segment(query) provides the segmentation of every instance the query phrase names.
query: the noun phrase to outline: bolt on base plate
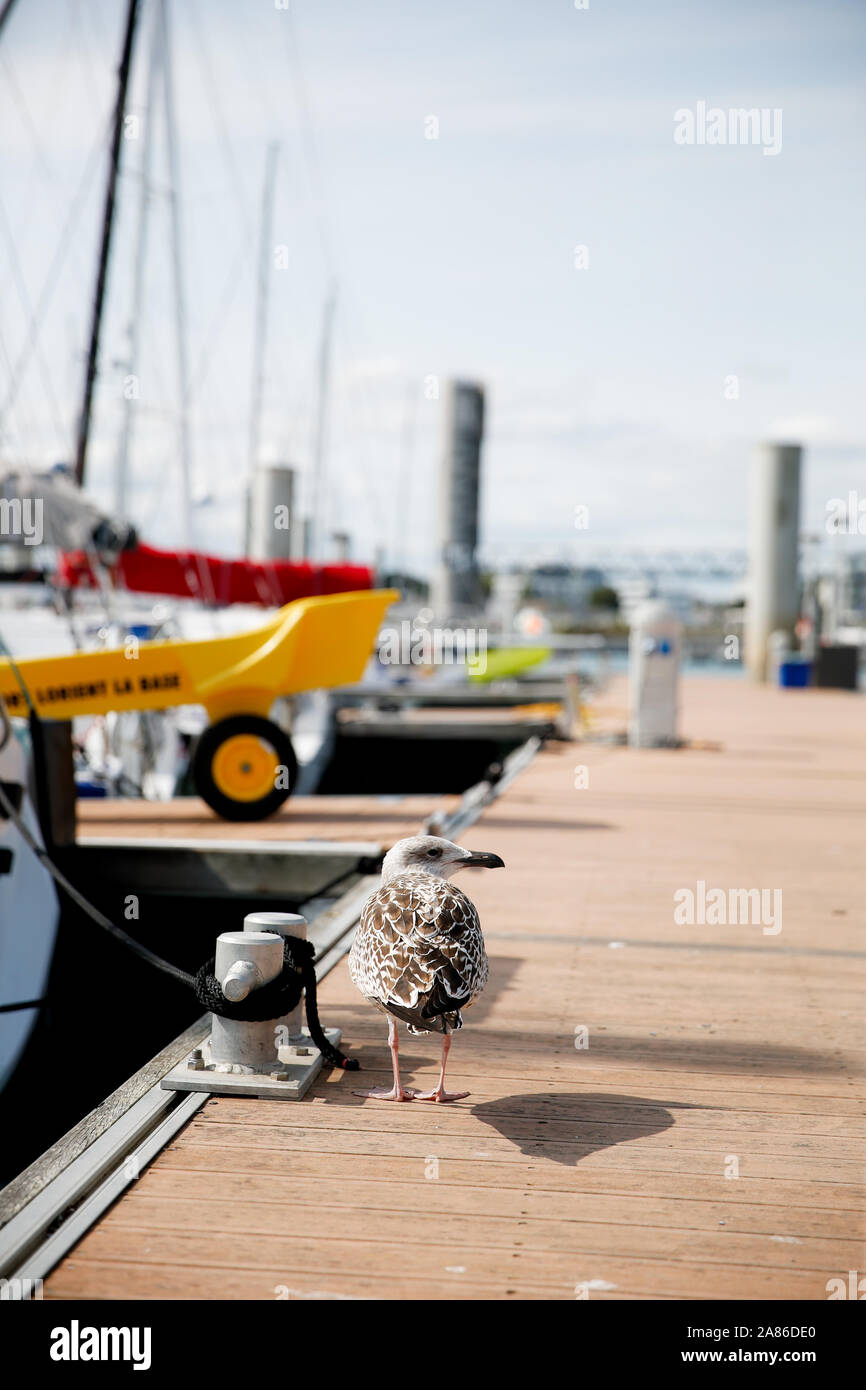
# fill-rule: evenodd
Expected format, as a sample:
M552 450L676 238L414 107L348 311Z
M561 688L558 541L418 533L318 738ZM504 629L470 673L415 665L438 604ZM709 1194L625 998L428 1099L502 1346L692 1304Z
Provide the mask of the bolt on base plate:
M213 1064L207 1062L207 1041L170 1070L160 1083L163 1089L293 1100L302 1099L322 1067L322 1056L305 1028L302 1036L279 1048L278 1057L268 1069L262 1072L220 1070ZM341 1029L325 1028L325 1036L332 1046L338 1047L342 1036Z

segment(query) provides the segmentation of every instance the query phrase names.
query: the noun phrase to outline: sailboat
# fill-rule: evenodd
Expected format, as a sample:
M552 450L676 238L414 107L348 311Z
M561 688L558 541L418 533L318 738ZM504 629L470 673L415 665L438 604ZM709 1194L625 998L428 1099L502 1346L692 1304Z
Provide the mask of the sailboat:
M53 955L60 913L57 895L52 879L28 845L2 803L5 799L19 813L28 832L40 846L43 842L37 816L28 788L28 761L24 746L14 735L0 701L0 909L0 1081L0 1090L13 1072L29 1038L45 992Z
M56 626L71 634L74 646L115 644L131 631L143 639L215 634L258 623L257 608L278 609L294 599L372 589L374 569L347 560L324 564L319 557L333 293L328 291L320 356L318 413L313 454L314 512L302 558L279 552L223 558L193 546L192 461L186 333L186 302L179 209L179 167L175 133L172 43L167 0L153 0L135 249L127 369L134 377L141 340L141 324L147 297L145 276L155 117L162 102L166 143L172 283L180 408L177 440L185 546L169 550L137 540L110 553L92 544L58 547L55 580L67 605ZM201 719L193 708L176 714L106 715L78 730L84 762L78 775L80 793L173 796L186 765L189 740L201 732ZM86 487L91 426L110 263L118 209L125 111L144 5L143 0L128 0L122 39L82 402L76 442L74 476L79 488ZM278 149L268 147L262 205L248 467L251 484L259 464L259 434L267 329L271 229ZM136 407L134 393L126 395L114 469L114 515L122 518L128 507ZM311 697L304 712L305 743L315 754L327 731L318 700ZM155 598L177 601L154 607ZM84 619L74 626L72 612Z

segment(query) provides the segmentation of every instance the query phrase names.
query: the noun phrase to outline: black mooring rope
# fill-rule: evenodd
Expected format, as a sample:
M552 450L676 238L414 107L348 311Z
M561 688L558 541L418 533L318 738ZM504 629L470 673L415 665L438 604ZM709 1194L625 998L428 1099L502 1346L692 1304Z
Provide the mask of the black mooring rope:
M40 1008L49 1002L47 998L43 998L4 1004L0 1005L0 1013L6 1013Z
M287 938L284 943L283 969L277 978L254 992L245 1000L234 1004L226 1000L213 974L214 960L208 962L193 976L162 958L117 926L86 899L58 868L30 831L20 814L0 785L0 809L15 826L25 842L62 891L101 928L150 965L193 989L205 1008L222 1016L255 1021L280 1018L297 1005L303 990L305 994L306 1014L311 1038L327 1062L347 1070L359 1070L359 1061L347 1057L330 1043L323 1032L318 1016L314 949L311 943L299 938ZM1 1007L0 1012L11 1012L17 1009L39 1005L44 1001L28 1001ZM31 708L31 721L38 723L39 717L32 705L22 677L15 671ZM291 1001L283 1007L283 999Z

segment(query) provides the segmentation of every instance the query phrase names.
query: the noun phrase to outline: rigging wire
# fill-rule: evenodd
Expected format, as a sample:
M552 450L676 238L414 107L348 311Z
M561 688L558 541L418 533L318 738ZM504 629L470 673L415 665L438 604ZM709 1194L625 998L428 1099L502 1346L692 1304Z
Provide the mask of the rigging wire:
M110 126L107 122L105 130L98 136L91 149L81 178L59 237L54 255L48 269L31 316L27 338L10 373L10 380L5 397L0 405L0 420L13 407L24 375L34 352L39 351L38 343L42 322L49 307L71 244L74 231L85 205L87 195L98 168L105 137Z
M328 281L338 280L338 275L328 221L334 219L330 209L325 213L328 202L308 95L297 34L294 23L293 11L289 8L283 28L284 40L301 134L301 142L310 183L314 193L314 205L316 209L316 223Z
M202 23L196 0L188 0L188 8L193 20L196 39L194 51L202 73L207 97L216 128L222 156L234 188L237 212L246 242L250 241L252 230L252 218L247 210L245 191L224 115L209 50L205 36L205 27Z
M77 41L72 46L80 63L85 83L85 90L92 93L98 90L99 78L93 63L90 48L93 37L92 30L89 36L85 33L85 25L82 18L82 0L71 0L71 11L72 25L76 32ZM102 60L102 52L99 59Z
M196 365L193 371L189 395L191 405L206 383L213 360L213 350L220 338L239 287L241 272L246 256L247 236L243 232L236 253L230 264L224 285L203 339L203 345Z
M44 182L50 186L53 182L53 176L46 157L39 133L30 110L6 52L0 54L0 58L9 91L18 109L23 124L28 130L35 153L35 163Z
M190 399L199 399L209 375L230 313L241 285L241 272L251 264L249 250L255 239L254 220L224 113L219 87L196 0L189 0L188 9L195 39L193 46L219 144L221 157L233 192L240 233L236 259L229 267L223 290L213 315L210 335L206 337L194 371ZM278 338L269 344L269 355L276 368L274 373L281 382L295 382L298 372L289 370L283 347ZM278 133L286 117L274 113L267 98L267 89L261 81L261 72L258 67L256 89L271 131ZM227 459L235 476L238 449L226 443ZM266 399L267 373L262 390ZM227 429L219 437L227 442ZM214 417L214 408L208 407L208 415Z
M7 218L2 196L0 196L0 230L5 243L16 288L22 309L29 325L28 332L32 336L34 312L22 271L13 235ZM43 352L37 341L35 349L38 359L43 389L53 415L55 428L59 437L63 437L65 430L62 414L56 397L50 372Z
M11 413L13 401L21 387L23 378L34 352L42 353L37 339L44 315L51 300L61 268L70 252L81 277L85 273L81 265L81 251L72 234L98 163L104 137L101 131L89 154L81 180L75 192L66 222L61 232L31 319L24 346L9 373L10 380L5 400L0 408L0 418ZM51 88L53 120L63 119L58 113L58 96L69 70L68 56L71 50L81 59L87 103L92 104L100 85L86 49L80 14L80 0L72 0L67 14L68 32L60 41L60 81L54 81ZM44 184L53 190L58 180L49 160L37 125L21 85L6 52L1 52L0 58L8 90L18 110L21 123L27 132L34 152L34 164ZM58 423L61 440L74 434L74 424L65 425Z
M337 221L332 202L328 197L311 102L309 97L300 43L293 13L289 10L283 30L284 45L298 120L302 149L315 210L315 219L321 252L329 280L340 279L341 316L340 335L350 349L349 357L360 357L360 352L350 350L355 336L351 331L352 317L359 318L350 286L346 287L345 278L337 275L335 241L339 241L339 226L334 234L333 227ZM344 389L342 409L359 441L357 446L367 459L367 464L358 470L362 480L361 494L368 509L372 529L380 544L386 545L385 529L388 508L383 505L380 484L369 461L368 426L362 422L359 429L359 415L351 399L351 389ZM368 417L370 413L364 380L359 383L361 399L360 415ZM362 324L361 336L369 341Z
M0 323L0 354L6 370L7 376L11 378L13 367L6 344L2 328L2 323ZM0 412L0 452L3 449L7 435L6 420L4 413ZM12 409L5 413L8 418L13 434L20 435Z
M187 7L194 35L193 49L218 142L221 158L227 173L239 226L238 252L233 263L229 267L224 286L211 324L212 334L204 339L190 390L190 403L198 400L211 369L215 354L242 279L242 273L248 264L248 249L253 241L253 220L220 97L220 93L201 15L195 0L188 0ZM227 447L226 460L234 476L237 464L237 452Z

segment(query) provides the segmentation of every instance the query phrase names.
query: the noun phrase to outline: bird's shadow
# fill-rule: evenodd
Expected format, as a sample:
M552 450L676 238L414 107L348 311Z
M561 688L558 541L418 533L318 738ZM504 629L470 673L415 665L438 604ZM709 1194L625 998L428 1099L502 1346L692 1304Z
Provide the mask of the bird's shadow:
M489 1125L528 1157L549 1160L568 1166L574 1166L591 1153L663 1132L675 1124L671 1110L699 1108L679 1102L664 1102L630 1095L547 1092L515 1095L476 1104L470 1108L473 1116Z

